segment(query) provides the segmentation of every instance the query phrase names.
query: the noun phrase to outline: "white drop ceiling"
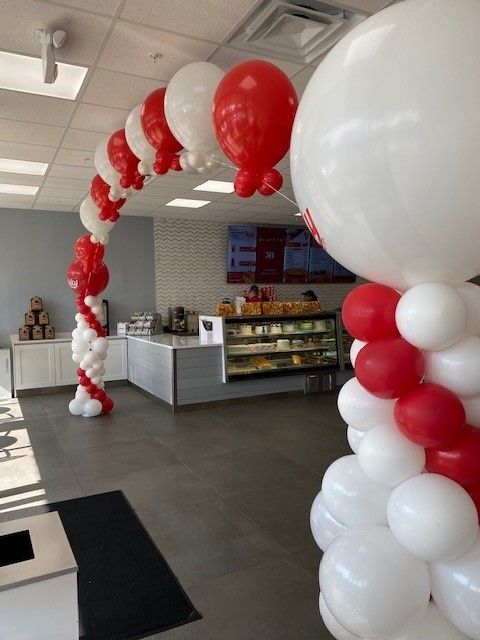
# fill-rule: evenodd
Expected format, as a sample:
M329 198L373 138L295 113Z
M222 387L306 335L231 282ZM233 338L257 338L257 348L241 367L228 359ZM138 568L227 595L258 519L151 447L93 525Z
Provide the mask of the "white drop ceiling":
M40 56L39 45L34 36L34 29L59 28L67 31L66 43L57 52L57 60L88 67L88 73L76 101L65 100L4 90L0 90L0 157L50 163L45 176L33 176L0 172L0 183L39 186L36 196L0 194L0 208L45 211L63 211L67 215L77 211L95 173L93 158L95 146L106 135L124 126L128 112L157 87L166 85L175 72L187 63L198 60L209 60L226 70L252 56L224 44L249 13L261 4L262 0L64 0L60 2L40 0L1 0L0 49L14 53ZM197 192L192 189L206 180L206 176L170 174L158 178L128 200L122 211L122 215L225 220L239 222L280 223L293 222L296 207L278 195L243 199L233 194ZM300 96L320 60L306 66L274 59L269 59L287 73ZM390 4L392 0L334 0L343 8L371 14ZM175 198L211 199L211 203L199 209L165 207L166 203ZM293 200L287 157L278 166L284 176L284 194ZM224 168L208 175L208 179L233 180L234 170ZM163 56L155 62L148 54L157 52Z

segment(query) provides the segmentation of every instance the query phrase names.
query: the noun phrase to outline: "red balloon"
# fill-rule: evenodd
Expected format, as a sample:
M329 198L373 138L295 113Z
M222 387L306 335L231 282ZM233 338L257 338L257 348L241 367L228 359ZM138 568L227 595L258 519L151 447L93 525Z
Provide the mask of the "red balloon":
M76 372L77 376L80 378L84 376L85 376L85 370L79 367Z
M92 396L93 399L96 399L102 402L106 398L106 394L104 390L102 389L98 389Z
M81 385L87 387L90 385L90 379L86 376L81 376L79 379L80 386Z
M431 383L425 383L399 398L395 404L394 413L396 422L401 432L410 440L423 447L443 447L457 439L466 431L465 410L462 403L453 392L439 385Z
M112 410L114 405L113 401L109 398L107 397L102 403L102 412L103 414L107 414Z
M298 102L294 87L289 79L281 70L271 63L258 60L251 60L236 66L225 75L217 88L213 104L213 119L218 142L229 159L242 171L250 171L255 178L256 189L269 190L263 185L262 176L273 168L288 152L293 124ZM238 195L245 197L248 190L239 187Z
M98 295L107 287L109 280L109 273L106 265L102 262L98 265L98 269L89 273L85 273L83 263L79 260L74 260L69 266L67 272L67 280L69 287L83 298L87 295Z
M441 474L450 478L465 487L471 486L480 485L480 430L468 424L465 433L450 446L441 448L430 448L426 450L426 468L429 472Z
M138 166L139 160L132 152L127 142L124 129L120 129L112 134L108 140L107 149L108 156L113 168L121 174L120 187L127 188L133 187L140 190L143 186L144 177L138 172Z
M379 284L369 283L357 287L347 295L342 306L342 320L348 332L357 339L368 342L382 337L394 337L399 335L395 320L395 310L401 296L396 290Z
M251 171L247 170L238 171L234 181L234 186L235 192L238 196L243 197L251 197L255 192L257 188L258 182L257 178L257 174Z
M92 271L97 270L104 256L105 251L104 246L100 243L92 243L90 234L86 234L78 239L75 244L74 250L77 257L83 264L83 269L86 274Z
M92 383L91 383L86 387L86 391L91 395L89 396L93 397L93 395L98 389L96 385Z
M122 198L113 202L109 197L110 187L97 173L92 180L90 189L90 193L93 201L100 210L99 217L101 221L110 220L114 223L119 216L118 211L125 203L126 199ZM112 216L118 216L113 220Z
M372 394L380 398L391 399L397 398L414 389L420 382L425 372L425 363L424 358L420 350L410 344L402 338L381 338L365 345L358 354L355 365L355 373L361 385Z
M165 88L160 88L151 93L146 99L142 106L140 115L142 128L145 136L151 145L157 150L156 157L156 161L153 166L153 170L160 175L167 173L171 166L175 154L181 150L182 146L173 135L166 120L164 108Z
M268 196L280 190L283 185L283 178L281 174L275 169L271 169L264 172L260 177L260 185L258 188L259 193L263 195Z

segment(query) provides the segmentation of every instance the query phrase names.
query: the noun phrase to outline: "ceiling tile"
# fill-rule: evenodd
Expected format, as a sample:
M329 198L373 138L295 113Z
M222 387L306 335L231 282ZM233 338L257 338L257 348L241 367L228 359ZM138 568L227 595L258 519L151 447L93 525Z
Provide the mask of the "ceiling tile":
M84 129L97 132L112 133L116 130L123 128L129 111L81 103L78 107L72 120L71 126L76 129Z
M86 191L90 188L90 180L84 180L52 177L49 174L45 179L43 183L44 187L49 187L61 189L70 189L74 190L78 189ZM1 176L6 174L0 174Z
M0 140L6 142L12 142L43 145L48 146L57 146L59 143L64 131L62 127L28 123L9 120L0 119Z
M34 0L23 0L19 2L10 2L6 0L2 0L1 4L2 26L1 32L2 38L2 49L17 53L41 57L41 46L34 36L34 29L59 28L63 29L68 33L63 46L56 51L57 60L87 66L92 64L99 52L111 20L108 18Z
M194 0L176 0L172 2L158 2L158 0L127 0L121 14L122 18L150 26L161 28L196 37L217 42L221 42L237 25L246 15L253 8L258 4L258 0Z
M90 167L93 175L95 173L94 162L94 153L86 151L62 148L58 150L55 160L57 163L65 165L71 165L83 167Z
M69 149L76 149L86 151L94 151L98 143L105 138L105 132L98 132L84 131L70 128L67 131L63 139L61 147Z
M142 103L151 92L166 84L156 80L132 75L128 75L104 69L97 69L93 74L82 99L83 102L131 110L138 104Z
M48 177L73 178L78 178L86 180L91 180L94 174L91 168L87 168L74 166L70 166L58 164L53 164L50 169L48 173Z
M85 11L105 15L112 16L120 3L120 0L101 0L101 3L97 0L81 0L80 6L78 0L61 0L58 2L51 0L47 0L51 4L58 4L70 6Z
M77 202L86 195L86 190L82 188L76 189L65 189L47 186L44 185L40 191L38 197L44 199L50 199L54 200L57 198L61 198L69 201L73 200L75 204Z
M25 206L29 207L34 202L35 196L18 195L10 194L0 194L0 206L3 207L16 205Z
M19 121L62 126L66 126L75 107L75 103L71 101L5 90L0 90L0 94L1 114L4 118Z
M226 71L243 62L252 59L252 55L247 52L234 49L227 47L221 47L209 60ZM292 76L302 69L302 65L297 64L273 58L268 58L255 54L254 59L263 60L270 62L284 71L284 73L290 77Z
M43 162L51 162L54 156L56 149L53 147L39 146L9 142L0 142L0 157L22 160L27 160Z
M191 39L127 22L119 21L114 28L99 61L98 66L112 70L162 80L166 83L177 70L188 63L206 58L213 52L215 45ZM157 63L147 56L151 52L160 52L163 56Z
M14 184L36 186L41 186L44 179L43 176L38 176L4 172L0 172L0 183L5 184ZM0 194L5 196L6 194Z

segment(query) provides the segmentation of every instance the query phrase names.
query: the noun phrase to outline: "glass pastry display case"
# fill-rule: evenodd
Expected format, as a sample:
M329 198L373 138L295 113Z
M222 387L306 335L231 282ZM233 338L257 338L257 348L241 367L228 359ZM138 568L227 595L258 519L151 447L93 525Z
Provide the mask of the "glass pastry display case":
M335 313L318 312L313 314L292 315L230 316L223 318L224 360L225 382L239 379L285 375L297 373L309 373L321 370L337 370L339 366L339 340L337 328L337 317Z

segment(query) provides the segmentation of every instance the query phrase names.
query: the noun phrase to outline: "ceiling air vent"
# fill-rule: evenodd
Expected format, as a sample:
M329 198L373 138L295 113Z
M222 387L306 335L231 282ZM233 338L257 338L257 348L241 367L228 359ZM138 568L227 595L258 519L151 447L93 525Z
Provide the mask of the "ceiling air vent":
M229 45L259 55L281 59L301 64L309 64L327 51L350 30L367 17L364 13L357 13L317 0L266 0L258 9L251 14L229 40Z

